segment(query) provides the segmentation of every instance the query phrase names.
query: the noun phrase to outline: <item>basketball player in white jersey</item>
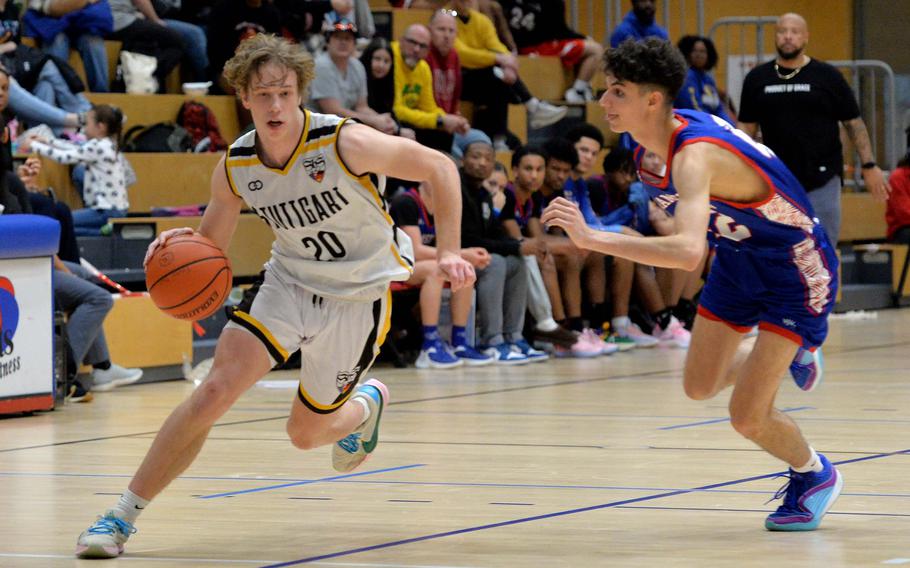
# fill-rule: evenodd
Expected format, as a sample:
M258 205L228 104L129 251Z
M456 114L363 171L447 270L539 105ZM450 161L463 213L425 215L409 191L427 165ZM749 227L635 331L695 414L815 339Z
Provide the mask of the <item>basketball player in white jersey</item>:
M239 138L213 171L211 197L198 231L226 251L244 205L248 206L275 231L272 253L254 299L237 307L219 339L212 368L206 380L168 417L120 501L79 536L76 554L86 558L118 557L141 510L194 461L215 421L252 385L295 350L301 349L301 380L286 428L292 444L303 450L333 443L333 466L340 471L350 471L362 463L377 445L379 420L389 399L386 387L374 378L357 385L372 363L389 328L390 306L389 282L407 280L414 264L410 239L393 225L381 196L386 175L423 182L432 190L437 213L438 264L454 291L474 282L473 267L459 256L461 203L458 173L453 163L444 155L401 137L392 137L335 116L314 114L301 109L303 94L314 75L312 58L298 47L275 37L261 34L242 43L223 71L254 119L255 130ZM163 232L149 247L149 255L173 236L193 232L187 228Z

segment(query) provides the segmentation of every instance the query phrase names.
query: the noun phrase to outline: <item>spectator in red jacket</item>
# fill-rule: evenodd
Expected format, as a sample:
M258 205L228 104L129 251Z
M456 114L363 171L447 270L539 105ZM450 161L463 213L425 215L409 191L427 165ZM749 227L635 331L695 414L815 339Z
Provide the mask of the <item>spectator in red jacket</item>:
M898 163L897 166L892 172L889 179L889 184L891 188L891 193L887 203L886 216L887 228L887 239L890 241L910 244L910 150Z

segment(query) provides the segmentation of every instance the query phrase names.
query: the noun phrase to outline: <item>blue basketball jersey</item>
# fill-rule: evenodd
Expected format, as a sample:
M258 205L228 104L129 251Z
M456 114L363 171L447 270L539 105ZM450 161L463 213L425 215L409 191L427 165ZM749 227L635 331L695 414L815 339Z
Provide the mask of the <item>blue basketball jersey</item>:
M799 337L805 346L819 346L827 330L825 317L833 305L836 292L837 259L824 231L815 217L805 190L782 162L772 151L717 117L699 111L675 110L676 116L683 124L672 135L664 176L641 169L644 148L635 149L635 160L640 175L658 205L672 212L678 198L672 177L673 158L685 145L700 142L714 144L736 155L759 174L768 187L768 194L761 200L750 203L731 202L711 196L710 200L712 211L709 226L709 239L717 246L717 256L702 297L702 306L724 322L751 326L757 321L786 336ZM748 299L754 300L754 304L742 309Z
M672 135L666 170L664 176L641 169L641 162L645 150L639 146L635 152L635 160L642 181L648 186L652 197L659 206L672 212L677 198L672 176L672 162L676 153L689 144L700 142L715 144L735 154L758 173L768 186L770 192L764 199L750 203L737 203L711 196L712 215L709 227L709 239L719 247L774 256L790 256L796 247L815 248L817 239L825 239L804 189L779 158L768 148L754 141L746 134L714 116L703 112L687 110L675 110L676 117L683 123Z

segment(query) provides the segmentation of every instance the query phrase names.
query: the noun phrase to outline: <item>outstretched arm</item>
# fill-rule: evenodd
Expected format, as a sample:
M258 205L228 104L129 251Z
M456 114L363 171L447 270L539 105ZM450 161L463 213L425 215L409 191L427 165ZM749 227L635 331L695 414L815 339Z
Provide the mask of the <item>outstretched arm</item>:
M407 139L385 135L367 126L358 124L345 124L338 137L338 150L341 158L350 171L359 177L370 172L425 183L431 194L437 226L436 249L440 267L449 279L454 291L474 282L475 276L472 267L460 257L461 196L459 175L454 163L441 153Z
M683 149L673 160L673 178L679 195L674 219L675 227L674 233L668 236L648 237L598 231L589 227L575 204L560 197L547 207L541 219L544 224L563 228L576 246L610 255L619 256L647 265L688 270L694 270L700 262L706 243L706 231L710 215L710 174L705 166L704 150L696 144Z

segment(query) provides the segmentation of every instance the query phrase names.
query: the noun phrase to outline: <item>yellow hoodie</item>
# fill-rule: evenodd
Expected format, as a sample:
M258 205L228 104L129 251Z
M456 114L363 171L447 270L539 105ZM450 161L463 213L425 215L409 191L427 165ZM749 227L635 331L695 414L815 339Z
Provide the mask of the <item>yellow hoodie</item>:
M400 122L409 124L419 128L430 129L436 129L437 117L445 116L445 111L437 105L434 99L432 73L428 63L421 59L413 69L407 66L401 54L399 42L391 42L394 61L394 80L395 96L393 106L393 111L396 117Z
M457 36L455 42L455 48L459 56L462 67L468 69L477 69L489 67L494 65L496 55L502 53L509 53L508 49L498 38L493 22L485 15L475 10L470 10L467 23L463 21L461 17L457 17Z

